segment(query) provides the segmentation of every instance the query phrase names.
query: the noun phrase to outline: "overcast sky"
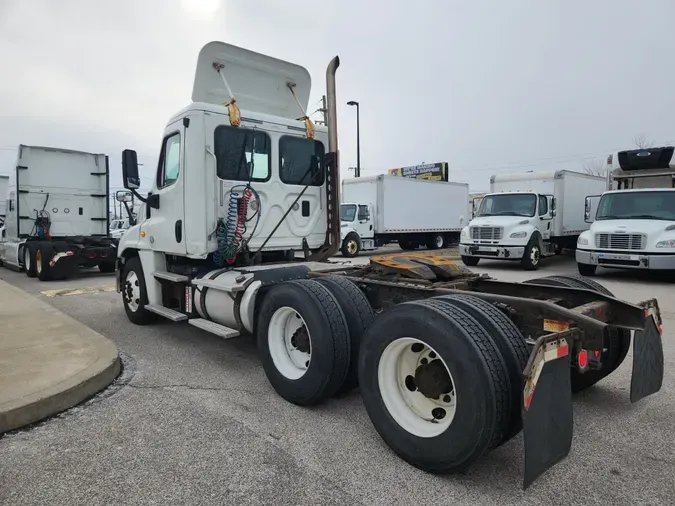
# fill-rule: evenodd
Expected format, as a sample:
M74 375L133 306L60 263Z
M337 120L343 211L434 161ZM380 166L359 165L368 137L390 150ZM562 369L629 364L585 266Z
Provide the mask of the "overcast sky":
M335 54L342 58L338 76L338 114L342 172L356 163L355 109L344 104L350 99L361 102L361 174L374 175L392 168L425 162L448 161L452 180L469 182L473 191L488 190L490 174L507 171L564 168L579 170L585 162L633 146L633 137L640 134L659 144L675 143L675 2L671 0L424 0L415 2L391 0L0 0L0 174L12 171L18 143L48 145L110 154L113 187L121 187L120 152L125 148L137 149L145 183L149 186L165 122L176 111L189 103L197 52L207 41L221 40L306 66L313 77L312 110L324 92L326 65Z

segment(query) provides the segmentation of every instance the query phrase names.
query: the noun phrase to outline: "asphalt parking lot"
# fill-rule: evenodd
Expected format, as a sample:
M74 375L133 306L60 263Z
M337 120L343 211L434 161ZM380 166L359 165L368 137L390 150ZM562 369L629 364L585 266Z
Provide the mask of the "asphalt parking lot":
M660 393L631 406L629 400L630 356L616 372L585 393L575 397L575 436L571 455L523 492L521 486L523 459L522 435L487 455L465 475L437 477L416 470L395 456L377 435L356 392L311 409L293 406L276 395L259 365L253 341L247 337L226 341L185 324L161 323L148 327L133 326L127 319L118 296L112 289L113 276L88 273L66 282L46 283L0 268L0 278L38 296L112 340L127 358L127 384L103 397L29 429L0 438L0 505L64 504L251 504L366 505L453 504L457 505L558 504L671 504L675 495L675 446L672 442L675 425L675 380L670 368L675 362L675 301L672 282L631 273L599 270L597 279L617 296L634 302L657 296L664 320L665 379ZM482 262L474 270L505 280L525 280L536 276L577 273L573 258L562 256L548 259L536 273L522 271L516 263Z

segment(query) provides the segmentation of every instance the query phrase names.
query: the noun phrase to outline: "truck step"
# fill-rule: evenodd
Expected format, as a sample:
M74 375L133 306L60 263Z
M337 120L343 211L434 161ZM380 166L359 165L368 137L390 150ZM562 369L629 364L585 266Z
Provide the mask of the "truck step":
M190 278L184 275L174 273L166 271L157 271L152 274L157 279L167 280L176 283L183 282L188 282Z
M157 314L175 322L183 321L187 319L187 315L166 307L158 305L153 304L149 304L145 306L147 310Z
M206 331L212 333L225 339L233 338L239 336L240 332L236 330L219 324L211 321L200 318L196 318L192 319L188 319L188 323L196 327Z

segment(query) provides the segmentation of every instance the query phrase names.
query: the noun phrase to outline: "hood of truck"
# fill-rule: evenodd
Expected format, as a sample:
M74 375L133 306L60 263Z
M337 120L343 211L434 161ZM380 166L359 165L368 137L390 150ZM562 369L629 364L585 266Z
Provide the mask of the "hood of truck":
M492 241L495 243L504 244L518 244L526 242L533 230L540 221L534 217L514 216L485 216L472 219L462 233L462 242L467 243L475 242L471 234L471 229L475 228L488 230L496 228L501 229L501 238ZM511 238L510 234L523 231L527 232L526 237ZM492 240L488 237L494 237L489 234L481 233L481 239L476 239L476 241L485 242L485 240Z
M640 219L616 219L595 221L591 226L589 231L583 234L589 240L589 248L607 250L622 249L622 243L626 241L621 239L622 236L642 236L641 242L631 239L629 248L623 248L638 251L650 251L655 250L665 252L671 251L675 248L656 248L656 244L662 241L675 241L675 221ZM608 242L607 236L613 238L612 242ZM600 235L604 236L601 240Z

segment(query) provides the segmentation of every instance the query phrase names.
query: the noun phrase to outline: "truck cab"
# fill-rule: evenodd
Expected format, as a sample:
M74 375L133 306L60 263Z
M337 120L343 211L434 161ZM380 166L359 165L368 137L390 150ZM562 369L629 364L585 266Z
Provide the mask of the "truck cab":
M375 233L371 210L373 205L362 203L351 203L342 203L340 206L340 218L341 226L340 231L342 244L341 248L344 256L351 257L355 256L361 251L376 250Z
M491 193L484 196L476 214L467 227L463 229L460 240L460 253L465 264L476 265L479 258L498 258L522 261L527 267L537 267L542 253L542 247L540 239L545 240L549 239L551 232L550 222L556 213L556 201L554 196L525 191L508 191L497 193Z
M594 275L598 266L625 269L654 270L675 270L675 162L673 158L674 147L663 147L624 151L611 156L608 161L608 190L599 196L590 196L586 198L585 217L587 222L592 223L590 229L579 236L576 253L579 273L588 276Z

